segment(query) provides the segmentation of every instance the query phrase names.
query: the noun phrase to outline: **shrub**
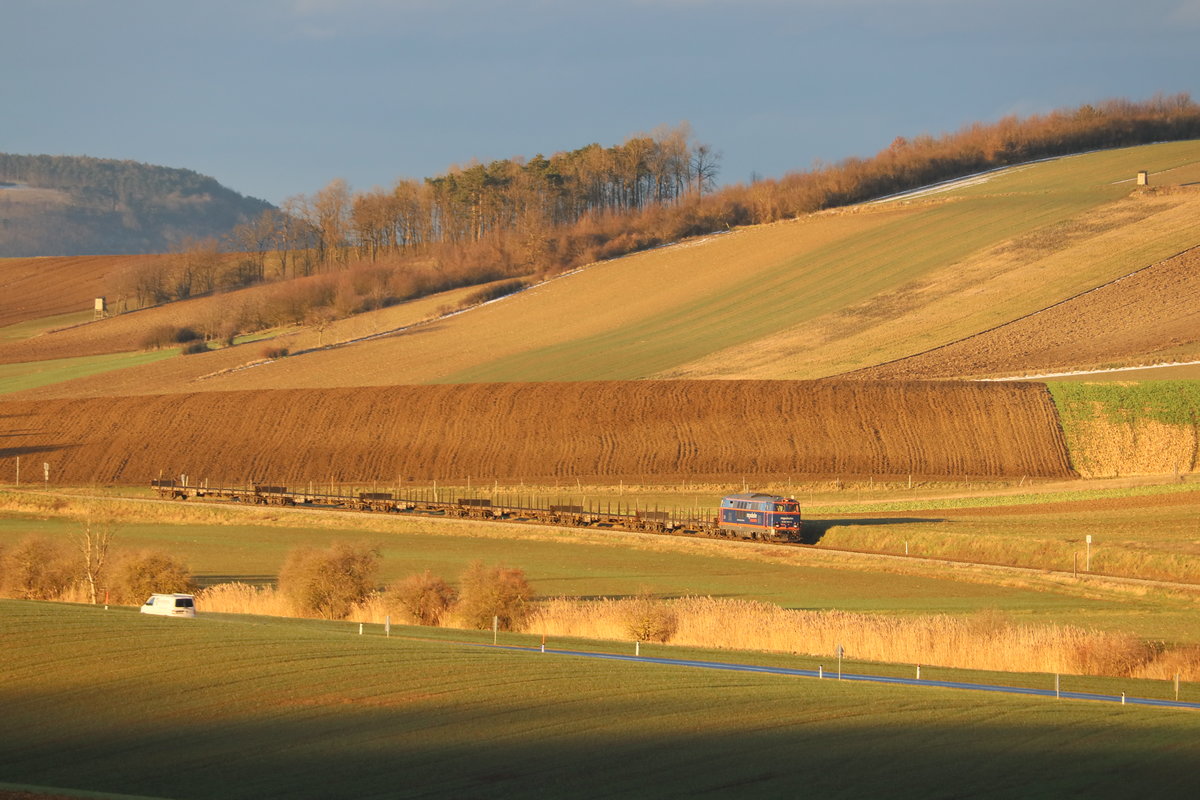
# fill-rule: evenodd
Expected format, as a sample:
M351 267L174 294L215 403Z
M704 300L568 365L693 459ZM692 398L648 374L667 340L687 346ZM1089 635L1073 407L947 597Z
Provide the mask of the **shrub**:
M522 624L529 610L529 603L535 595L521 569L498 566L486 566L478 561L471 564L460 578L460 595L457 609L464 625L478 629L486 629L492 627L493 617L497 617L500 629L511 630Z
M197 586L185 564L174 556L162 551L145 551L123 558L115 568L109 589L113 603L138 604L153 593L191 593L197 591Z
M143 336L140 343L143 350L155 350L170 346L175 343L176 327L169 325L161 325L153 327Z
M23 599L45 600L54 599L70 588L77 578L77 570L71 553L65 544L40 536L30 536L21 541L6 554L0 573L4 578L3 593L7 596Z
M202 335L198 333L190 327L185 326L174 329L173 339L175 343L183 344L203 339Z
M486 286L467 295L461 302L461 307L466 308L481 304L513 294L526 288L527 281L519 279L514 279Z
M389 604L398 604L409 614L414 622L421 625L436 626L455 600L456 592L441 577L432 575L427 569L424 573L411 575L393 584L387 591Z
M639 642L657 642L666 643L675 633L678 627L678 619L674 609L651 593L643 592L630 600L625 615L624 626L630 637Z
M152 328L144 335L141 341L141 349L160 349L178 344L191 345L198 343L203 345L203 336L192 328L187 326L179 327L171 325L160 325ZM186 345L183 352L188 352ZM198 352L196 349L191 352ZM203 349L207 349L206 345Z
M184 345L181 351L182 355L190 355L204 352L208 352L209 348L207 343L202 340L193 340Z
M276 346L268 345L262 349L261 354L263 358L272 360L286 357L289 353L289 348L285 346Z
M374 580L378 570L380 553L377 547L360 544L335 543L327 549L303 548L291 551L279 574L279 588L292 602L301 614L328 619L343 619L349 614L353 605L362 601L375 589Z

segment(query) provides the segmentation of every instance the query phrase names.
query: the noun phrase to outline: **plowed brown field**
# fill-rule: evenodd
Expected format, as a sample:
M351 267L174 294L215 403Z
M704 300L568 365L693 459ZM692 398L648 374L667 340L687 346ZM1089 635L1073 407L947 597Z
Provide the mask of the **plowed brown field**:
M1066 449L1049 394L1043 385L1024 383L985 384L752 381L643 381L587 383L483 384L260 391L0 403L0 458L8 481L13 457L28 454L27 463L48 462L54 483L144 483L154 476L186 473L194 479L267 482L436 480L539 480L573 477L648 481L684 478L731 481L758 476L914 475L927 476L1070 476Z
M107 296L111 299L124 272L134 265L161 258L155 255L135 255L131 256L91 256L0 259L0 295L3 299L0 309L0 327L49 316L93 309L94 297Z
M201 332L222 327L220 323L233 309L260 304L281 286L274 284L264 284L228 293L194 298L114 316L10 343L0 343L0 364L25 362L122 352L139 349L149 333L161 327L188 327ZM455 307L477 287L466 287L436 294L333 322L322 332L307 328L278 335L270 345L274 347L286 347L296 352L348 340L360 339L436 317L443 306ZM97 378L90 383L102 387L98 394L186 391L187 384L207 375L259 359L263 344L214 352L161 365L157 369ZM154 377L147 388L146 372Z
M859 371L846 377L893 380L914 380L957 377L1026 375L1113 365L1131 365L1165 361L1188 361L1200 358L1200 247L1187 251L1022 319L912 357Z

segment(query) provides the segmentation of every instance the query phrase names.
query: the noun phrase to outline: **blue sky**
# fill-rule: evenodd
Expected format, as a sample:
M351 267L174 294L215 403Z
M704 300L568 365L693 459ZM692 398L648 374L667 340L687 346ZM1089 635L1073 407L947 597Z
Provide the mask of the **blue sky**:
M312 193L337 177L359 190L439 174L450 165L619 143L630 135L688 121L697 139L722 153L720 183L735 183L876 152L897 136L945 133L967 124L1118 97L1145 99L1156 93L1195 92L1200 76L1200 0L510 0L0 0L0 151L130 159L197 170L240 192L278 203L290 195Z

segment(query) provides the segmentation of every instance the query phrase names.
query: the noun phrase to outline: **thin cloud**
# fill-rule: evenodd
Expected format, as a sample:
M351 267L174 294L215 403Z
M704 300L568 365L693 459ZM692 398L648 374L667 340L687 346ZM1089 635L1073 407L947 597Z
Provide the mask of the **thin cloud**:
M1184 0L1179 3L1170 16L1171 21L1177 23L1191 26L1200 25L1200 0Z

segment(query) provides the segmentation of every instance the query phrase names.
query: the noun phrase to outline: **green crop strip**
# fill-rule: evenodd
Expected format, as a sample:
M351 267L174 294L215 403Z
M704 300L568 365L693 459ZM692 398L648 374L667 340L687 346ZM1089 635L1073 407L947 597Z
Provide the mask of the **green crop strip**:
M1200 381L1148 381L1131 384L1058 382L1047 383L1065 428L1083 422L1091 421L1102 415L1109 423L1126 424L1147 420L1169 425L1192 426L1200 422Z

